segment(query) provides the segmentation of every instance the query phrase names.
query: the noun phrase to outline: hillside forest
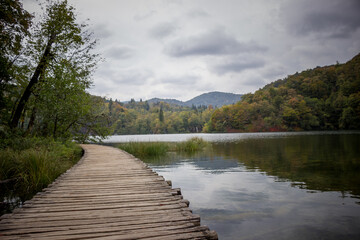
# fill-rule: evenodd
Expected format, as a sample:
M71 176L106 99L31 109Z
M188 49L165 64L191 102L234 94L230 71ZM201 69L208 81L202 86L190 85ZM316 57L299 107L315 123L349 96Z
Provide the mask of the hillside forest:
M267 85L253 94L247 94L243 96L241 101L233 105L225 106L215 110L211 117L210 121L205 124L204 131L211 132L234 132L283 131L320 130L337 130L360 129L360 53L351 60L344 64L336 64L331 66L321 67L297 73Z

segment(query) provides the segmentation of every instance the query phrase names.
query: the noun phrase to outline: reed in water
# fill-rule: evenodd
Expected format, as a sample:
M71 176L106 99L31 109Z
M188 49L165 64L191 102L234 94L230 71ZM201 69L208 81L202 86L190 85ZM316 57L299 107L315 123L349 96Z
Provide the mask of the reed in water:
M201 150L209 144L201 138L195 137L183 142L174 143L162 142L135 142L123 143L116 145L121 149L139 158L150 157L157 157L166 155L166 153L171 152L182 152L191 153L196 152Z

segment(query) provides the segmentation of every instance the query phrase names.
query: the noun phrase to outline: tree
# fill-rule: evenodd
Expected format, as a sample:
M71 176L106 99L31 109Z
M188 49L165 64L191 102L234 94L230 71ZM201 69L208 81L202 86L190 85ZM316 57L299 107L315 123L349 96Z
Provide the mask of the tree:
M59 62L68 61L70 66L80 75L89 76L96 63L95 59L96 55L90 53L96 42L91 40L91 34L87 33L84 29L86 25L76 23L76 19L73 7L68 5L67 0L62 1L48 1L45 15L41 22L38 24L39 28L35 29L32 37L28 45L30 50L27 57L29 64L33 65L33 70L29 81L16 107L10 123L10 127L14 128L18 127L20 118L24 114L24 110L30 98L41 86L40 81L46 82L49 76L54 76L53 72L50 66L53 67Z
M159 112L159 120L160 122L164 122L164 114L162 106L161 105Z
M69 137L77 130L76 127L79 123L79 119L91 112L91 101L90 96L84 91L88 88L89 80L86 76L81 77L72 64L64 59L63 61L51 67L51 75L47 76L46 80L39 83L40 87L34 92L37 96L33 110L38 115L35 131L54 138L61 137ZM30 119L35 122L35 117L32 112ZM31 130L33 123L30 121L28 129Z

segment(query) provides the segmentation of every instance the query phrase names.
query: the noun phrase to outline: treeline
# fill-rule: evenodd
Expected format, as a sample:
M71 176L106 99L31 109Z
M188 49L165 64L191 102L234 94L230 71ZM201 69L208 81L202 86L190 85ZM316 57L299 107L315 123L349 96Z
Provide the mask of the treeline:
M107 116L104 112L105 108L101 98L90 96L87 92L92 83L91 76L99 59L99 55L94 52L96 44L86 23L77 23L75 9L65 0L46 1L42 3L43 14L36 22L34 17L24 9L19 0L9 1L1 0L0 35L1 44L0 50L0 135L2 139L16 135L22 137L26 136L49 137L56 139L76 139L82 142L87 140L91 135L102 137L110 133Z
M229 105L215 110L210 120L204 127L204 131L209 132L243 132L266 131L289 131L312 130L337 130L360 129L360 54L345 64L340 64L324 67L319 67L289 76L285 79L276 81L255 92L254 94L247 94L243 96L241 101L233 105Z
M133 99L127 103L121 103L111 99L106 101L110 122L112 126L112 134L152 134L175 133L187 133L202 132L205 123L210 120L211 115L214 111L212 107L202 106L198 106L186 107L163 102L149 103L146 101L141 101L137 102Z

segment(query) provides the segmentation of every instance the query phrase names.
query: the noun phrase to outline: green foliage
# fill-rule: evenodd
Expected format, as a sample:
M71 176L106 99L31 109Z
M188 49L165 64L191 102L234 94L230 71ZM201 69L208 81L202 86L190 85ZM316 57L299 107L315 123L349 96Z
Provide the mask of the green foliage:
M29 29L32 17L23 7L19 0L0 0L0 72L0 126L10 118L8 109L11 105L10 98L6 93L11 90L11 82L21 71L24 67L13 63L19 55L23 47L23 40L29 36Z
M105 104L95 97L90 96L87 92L92 83L91 76L100 57L94 51L97 41L92 39L92 33L88 31L86 23L77 23L75 9L65 0L45 0L46 5L42 4L44 11L43 15L29 29L31 17L22 7L18 1L5 1L0 10L5 12L4 19L1 23L1 39L7 39L9 33L5 30L15 28L9 32L21 36L21 44L16 44L16 50L13 45L0 54L13 59L12 66L16 71L12 70L11 81L1 85L1 96L7 96L6 101L1 102L0 133L6 135L10 128L13 133L31 136L51 137L55 139L76 139L82 142L91 140L102 139L111 132L107 114L105 114Z
M357 55L350 61L345 64L340 64L324 67L319 67L312 70L307 70L301 73L297 73L286 78L272 83L257 91L253 94L247 94L243 96L241 101L236 104L222 107L214 111L210 119L205 126L204 131L209 132L286 131L311 130L360 129L360 55Z
M128 103L122 103L104 100L108 106L108 114L110 121L110 125L114 127L113 134L150 134L173 133L180 133L201 132L205 123L210 119L213 109L202 106L200 107L183 107L178 105L170 104L163 102L150 104L146 101L137 102L134 100Z
M82 149L74 143L69 141L65 142L57 142L52 139L36 138L13 138L6 141L0 150L0 183L2 190L0 194L0 198L19 197L21 201L25 201L52 182L61 174L68 169L79 160L82 154Z

